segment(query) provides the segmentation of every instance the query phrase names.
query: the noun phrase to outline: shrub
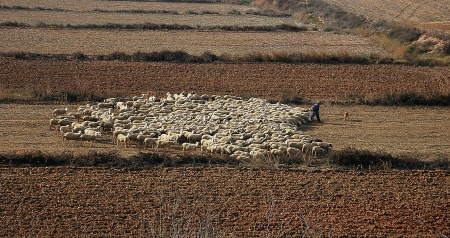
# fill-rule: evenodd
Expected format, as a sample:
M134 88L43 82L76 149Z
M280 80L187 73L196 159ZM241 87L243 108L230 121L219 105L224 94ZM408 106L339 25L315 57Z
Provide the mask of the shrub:
M388 34L391 38L399 40L402 42L412 42L417 40L422 34L422 32L415 28L408 27L404 26L393 26L392 29L389 30Z
M80 52L77 52L73 54L73 59L78 60L86 60L88 57L84 54Z
M297 95L287 95L282 98L281 103L286 104L295 104L299 105L304 103L303 98L301 96Z
M352 147L348 147L339 151L335 151L331 156L330 161L333 164L346 167L357 168L369 169L374 168L383 168L410 169L418 169L426 167L426 163L422 162L417 159L413 158L399 158L384 152L378 151L375 152L373 151L358 149Z

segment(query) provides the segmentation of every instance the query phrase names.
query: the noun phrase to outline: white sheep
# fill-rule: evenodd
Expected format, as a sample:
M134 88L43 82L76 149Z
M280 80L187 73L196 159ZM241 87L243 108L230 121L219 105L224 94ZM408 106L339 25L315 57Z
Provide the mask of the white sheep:
M319 146L313 146L312 151L312 155L316 156L325 154L325 152L326 150Z
M78 141L81 135L81 132L77 133L72 132L68 132L64 134L63 138L64 144L68 143L69 140Z
M204 135L200 134L198 134L192 133L188 135L187 138L187 139L189 143L193 143L200 142L202 140L202 136Z
M162 140L158 140L156 141L156 145L155 149L158 149L159 147L164 148L169 148L175 143L172 141Z
M94 135L86 134L81 134L80 138L81 144L81 146L82 144L83 146L82 141L89 141L91 144L96 141L99 136L100 138L100 132L96 132L98 133Z
M302 150L294 147L288 147L287 149L287 153L288 157L292 157L300 155L302 152Z
M318 146L325 150L326 153L330 153L332 148L332 144L331 143L323 142L313 142L312 145L314 146Z
M61 126L59 129L61 134L61 138L63 138L64 134L68 132L72 132L72 127L69 125L65 126Z
M250 150L250 154L249 154L251 158L256 159L262 160L266 159L267 156L266 155L264 152L252 150L251 152Z
M117 147L118 145L119 147L122 143L124 147L127 148L129 144L130 140L131 139L127 136L128 135L118 134L116 140Z
M182 150L184 154L185 152L186 151L191 151L192 153L193 154L196 149L199 145L199 142L194 143L196 144L187 143L183 143L182 146Z
M311 143L305 143L302 147L302 153L306 155L310 154L312 150L313 146Z
M58 125L59 120L57 119L52 118L51 120L50 118L50 124L49 122L50 127L50 131L52 128L56 129L56 128L59 124Z
M56 117L56 116L60 116L66 114L68 110L67 106L66 108L62 109L54 109L52 113L52 115Z
M146 150L149 147L154 148L156 151L157 141L160 139L156 138L145 138L144 141L144 146Z

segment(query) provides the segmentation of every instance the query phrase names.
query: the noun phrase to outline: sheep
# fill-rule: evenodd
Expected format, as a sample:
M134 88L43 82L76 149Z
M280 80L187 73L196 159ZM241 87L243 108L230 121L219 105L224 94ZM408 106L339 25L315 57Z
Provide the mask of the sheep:
M192 133L188 135L187 138L189 143L193 143L200 142L202 140L202 136L204 135L200 134L196 134Z
M324 142L320 141L322 142L313 142L312 145L314 146L318 146L325 150L326 153L330 153L331 152L332 144L330 143Z
M288 147L294 147L292 148L302 149L304 144L305 143L294 141L289 141L287 144Z
M305 143L302 147L302 153L306 155L310 154L312 150L313 146L311 143Z
M312 155L316 156L320 155L325 154L325 149L324 149L319 146L313 146L312 149Z
M290 157L296 156L302 153L302 150L294 147L288 147L287 150L287 156Z
M82 147L83 146L82 141L88 141L92 144L97 138L101 136L100 132L98 132L94 135L86 134L81 134L80 139Z
M145 138L144 141L144 146L146 150L149 147L154 148L156 150L157 141L160 139L157 138Z
M260 151L257 151L254 150L250 151L250 157L254 159L257 159L262 160L266 159L266 154Z
M78 141L81 135L81 132L77 133L72 132L68 132L64 134L63 138L64 144L68 143L69 140Z
M68 132L72 132L72 130L71 126L67 125L68 126L61 126L59 129L61 133L61 138L63 138L64 134Z
M67 106L66 108L62 109L54 109L52 113L52 115L56 117L56 116L60 116L66 114L68 110Z
M130 140L130 139L127 135L119 134L118 133L116 140L117 147L118 145L119 147L122 143L126 149L127 148L129 144Z
M117 101L116 106L118 110L127 109L127 105L123 102L118 102Z
M137 134L136 140L137 142L137 146L143 146L144 144L145 139L148 138L152 138L155 136L153 135L146 135L140 134L138 136Z
M111 132L113 144L117 144L117 136L121 134L128 137L126 148L134 141L140 146L144 144L146 148L151 147L167 147L176 143L182 145L187 142L191 144L199 142L201 150L216 153L226 153L233 154L238 151L247 153L246 157L250 157L250 152L254 150L253 155L261 153L265 156L279 154L293 156L303 149L304 143L313 141L313 137L304 134L298 130L307 116L307 112L280 103L270 104L267 100L254 98L247 100L229 95L221 96L214 95L203 98L193 93L179 94L168 94L167 98L150 100L146 95L142 97L136 97L134 101L127 101L116 103L120 114L114 115L111 108L98 108L100 104L82 106L78 110L79 114L84 115L82 119L86 120L77 130L72 123L73 131L83 132L91 127L99 127L113 131ZM305 153L310 154L312 148L305 147ZM149 134L143 133L149 130Z
M67 126L72 124L74 122L70 120L69 120L65 118L63 119L59 119L58 121L58 125L61 126Z
M185 150L186 151L192 151L192 155L196 149L199 145L199 142L194 143L196 144L187 143L183 143L182 146L182 150L184 155Z
M169 148L175 143L171 141L161 140L157 140L156 144L156 148L154 149L158 149L160 147L165 148Z
M50 127L50 131L52 128L56 129L56 126L59 126L59 122L58 124L59 120L57 119L53 119L55 118L51 119L50 120L50 124L49 122Z
M282 150L278 149L274 149L270 150L270 155L274 156L275 157L279 157L284 155L285 154Z

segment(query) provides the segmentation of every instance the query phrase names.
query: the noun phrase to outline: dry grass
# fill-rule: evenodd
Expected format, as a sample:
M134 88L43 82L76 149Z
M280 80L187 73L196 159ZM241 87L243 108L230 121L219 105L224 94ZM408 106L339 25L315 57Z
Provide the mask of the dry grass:
M175 11L182 13L193 10L198 12L207 11L211 11L223 13L227 13L232 10L236 10L240 12L244 12L250 10L257 10L257 8L255 7L239 5L221 4L182 3L166 2L150 2L116 1L90 0L0 0L0 5L9 6L25 6L33 8L35 7L56 8L79 11L91 11L97 9L112 11L123 10L166 10Z
M426 22L431 22L444 21L448 20L448 14L450 11L450 6L447 1L426 1L404 0L392 0L388 1L382 0L325 0L325 1L336 5L345 11L353 13L358 15L362 15L374 20L382 20L380 19L399 21Z
M106 54L117 52L134 53L138 51L145 52L168 50L174 51L183 50L188 53L196 55L209 51L218 55L222 54L239 55L253 53L283 53L287 52L294 53L328 53L328 54L345 52L350 55L368 55L373 54L382 56L387 54L383 49L372 43L369 39L357 36L343 35L320 32L231 32L207 31L151 31L129 30L82 29L14 28L3 28L0 32L1 43L0 51L5 52L23 51L50 54L69 54L80 52L87 55Z
M75 25L98 24L114 23L121 24L137 24L142 23L165 24L169 24L188 25L193 27L200 26L272 26L283 24L294 25L298 26L303 24L293 18L282 17L275 17L261 16L249 14L232 15L226 14L201 14L197 15L187 14L180 12L180 14L141 14L127 13L105 12L76 12L40 11L16 10L1 11L0 22L19 22L28 24L33 26L40 23L65 25L68 24Z

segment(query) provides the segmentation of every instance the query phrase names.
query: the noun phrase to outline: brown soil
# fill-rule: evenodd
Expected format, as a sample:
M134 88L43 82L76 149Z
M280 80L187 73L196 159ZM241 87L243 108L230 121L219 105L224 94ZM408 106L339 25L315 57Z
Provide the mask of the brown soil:
M296 169L198 168L154 168L134 171L124 169L51 167L47 168L0 168L0 213L3 222L0 226L0 236L145 236L154 237L181 236L182 231L189 237L197 235L227 237L274 237L281 234L287 237L346 236L403 237L427 237L448 236L450 228L450 175L448 171L341 171L334 169L307 167ZM27 97L67 90L80 90L110 96L131 96L146 92L160 96L166 93L193 90L199 93L281 98L287 95L297 95L326 101L321 110L323 123L313 123L303 127L307 133L333 143L336 150L349 146L415 156L425 160L449 158L450 116L447 107L394 107L340 106L330 105L327 101L353 94L379 96L391 92L416 92L423 95L434 93L449 93L449 68L412 67L393 65L372 65L210 64L201 65L189 64L106 62L84 62L45 60L24 61L0 59L0 93L4 96ZM47 152L73 151L77 153L89 150L109 151L119 149L110 143L97 143L91 146L72 145L64 147L56 131L47 129L52 108L66 105L32 104L0 104L0 134L2 138L0 152L39 150ZM133 147L120 151L125 155L136 154L140 149ZM350 120L343 122L343 111L350 111ZM79 105L67 105L71 111Z
M450 176L448 172L400 171L373 172L339 171L268 170L215 168L158 168L134 171L103 168L54 168L8 168L0 169L1 188L0 205L2 220L0 232L1 237L45 236L106 237L127 237L131 236L156 237L182 236L221 237L316 237L446 237L449 233L450 195L449 190Z

